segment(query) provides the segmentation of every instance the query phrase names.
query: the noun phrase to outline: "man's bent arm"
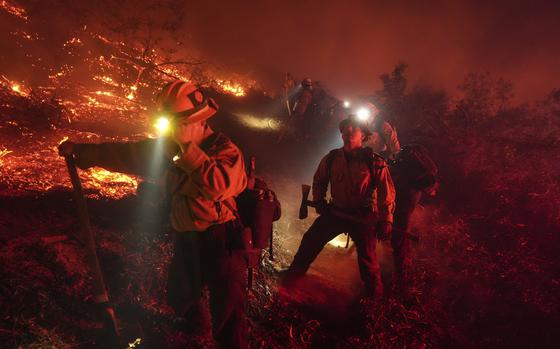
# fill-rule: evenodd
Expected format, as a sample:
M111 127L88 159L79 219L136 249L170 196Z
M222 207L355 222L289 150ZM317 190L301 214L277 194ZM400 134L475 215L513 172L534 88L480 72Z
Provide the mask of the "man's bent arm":
M173 154L178 150L178 146L172 141L166 138L160 138L156 139L148 139L136 142L112 143L88 144L74 144L74 151L77 165L81 168L87 168L95 166L99 166L111 171L127 173L155 178L159 178L162 174L164 169L171 163Z
M244 190L247 184L247 179L243 157L239 149L234 145L230 143L226 147L218 156L209 156L197 145L193 143L188 143L185 148L181 158L176 164L185 171L191 179L196 188L201 195L210 200L219 201L235 196Z

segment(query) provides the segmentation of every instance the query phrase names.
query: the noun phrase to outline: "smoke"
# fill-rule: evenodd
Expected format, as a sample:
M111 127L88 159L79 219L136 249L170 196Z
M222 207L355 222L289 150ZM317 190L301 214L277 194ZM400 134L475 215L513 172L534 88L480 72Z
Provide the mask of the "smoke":
M351 0L347 1L262 1L213 2L166 0L77 2L63 1L48 2L28 0L19 2L31 19L28 30L42 33L44 37L36 45L44 62L58 60L51 48L73 36L76 31L85 29L115 36L132 46L150 41L157 47L165 46L175 59L196 56L229 72L235 72L256 80L270 90L280 90L284 72L288 71L300 78L308 76L325 84L340 98L371 93L380 87L378 75L391 70L400 61L409 62L410 82L434 85L456 94L456 87L469 72L491 72L515 83L517 100L526 101L541 97L557 85L560 48L557 44L560 27L557 20L560 3L553 1L457 1L453 2L437 1L424 2ZM25 68L11 62L18 48L9 44L14 21L13 16L0 11L4 20L1 26L4 37L0 62L2 71Z
M307 76L323 81L342 98L346 95L370 93L379 87L378 77L381 73L389 71L401 60L409 62L412 81L432 84L443 87L452 92L469 71L483 72L487 71L513 81L519 98L523 100L539 97L555 86L556 63L560 57L557 39L560 29L557 19L560 2L524 1L519 2L443 1L419 2L391 1L275 1L265 0L222 3L190 2L185 6L189 17L184 26L192 36L193 43L210 58L253 75L275 87L281 86L281 72L288 71L299 77Z

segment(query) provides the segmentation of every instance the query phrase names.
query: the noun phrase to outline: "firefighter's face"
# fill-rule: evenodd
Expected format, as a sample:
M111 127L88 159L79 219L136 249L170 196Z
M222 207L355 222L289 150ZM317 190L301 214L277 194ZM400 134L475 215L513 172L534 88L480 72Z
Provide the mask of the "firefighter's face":
M347 124L342 131L342 139L345 146L352 148L356 148L361 147L365 137L363 130L359 127L351 124Z
M173 132L173 137L176 142L180 144L184 144L188 142L192 142L199 145L204 137L205 126L205 122L186 123L186 120L178 120L174 123Z

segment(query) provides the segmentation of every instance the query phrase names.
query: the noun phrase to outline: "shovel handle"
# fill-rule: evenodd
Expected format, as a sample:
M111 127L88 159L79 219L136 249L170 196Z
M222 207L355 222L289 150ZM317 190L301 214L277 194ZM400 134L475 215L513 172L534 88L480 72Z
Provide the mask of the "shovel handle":
M86 255L86 261L91 274L93 286L94 302L103 308L104 319L103 320L105 325L115 336L119 337L119 331L114 311L110 304L99 262L96 250L95 241L91 230L89 217L81 183L77 170L73 156L65 156L65 160L73 188L74 200L76 205L80 227L80 241L84 244Z

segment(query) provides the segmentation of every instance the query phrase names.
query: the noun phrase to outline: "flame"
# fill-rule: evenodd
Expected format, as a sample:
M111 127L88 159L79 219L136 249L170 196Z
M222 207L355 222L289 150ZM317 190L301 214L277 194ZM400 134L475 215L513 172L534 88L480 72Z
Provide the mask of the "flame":
M2 75L0 75L0 85L1 85L7 88L12 92L16 94L22 96L27 97L29 96L31 91L28 89L22 84L18 82L10 80L6 76Z
M228 82L221 80L217 80L216 82L217 84L223 92L233 95L237 97L242 97L246 95L244 88L238 84Z
M13 152L7 149L3 149L1 150L0 151L0 165L4 164L3 163L3 162L2 158L11 153Z
M110 96L108 97L113 97L113 93L112 92L104 91L96 91L95 94L99 95Z
M0 1L0 9L2 9L11 14L25 21L28 21L28 17L27 17L25 9L22 8L10 3L9 1L3 0L4 1Z
M95 75L97 76L93 76L93 80L100 81L111 86L118 87L119 85L119 84L115 82L113 78L109 76L103 76Z
M116 198L118 199L131 194L135 192L138 184L138 179L135 177L120 173L110 171L97 167L95 167L83 172L83 176L85 179L85 186L99 189L101 195Z

